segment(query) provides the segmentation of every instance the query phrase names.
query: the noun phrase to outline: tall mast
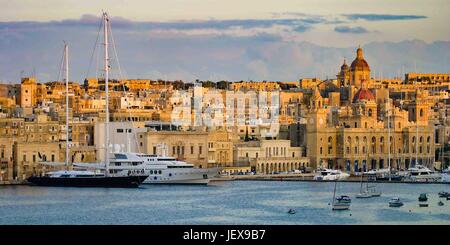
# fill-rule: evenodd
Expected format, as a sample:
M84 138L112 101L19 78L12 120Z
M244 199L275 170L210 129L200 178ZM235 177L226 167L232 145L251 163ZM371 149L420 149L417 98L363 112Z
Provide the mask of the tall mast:
M69 76L68 57L69 53L68 52L68 43L64 42L64 49L65 69L65 76L66 96L66 153L65 164L66 168L68 167L69 163Z
M109 173L109 80L109 67L108 44L108 23L109 21L108 16L106 12L103 13L104 31L104 69L105 75L104 73L105 85L105 98L106 102L105 107L106 112L105 119L105 173L106 177Z
M391 106L389 98L388 99L388 108L387 112L388 122L388 157L389 175L389 181L391 181L391 130L390 113L390 108Z
M419 138L418 134L419 130L418 123L419 123L417 115L417 107L416 109L416 142L415 149L416 147L415 154L415 165L417 165L418 161L418 150ZM415 86L417 83L417 71L416 62L414 59L414 69L416 74L415 75ZM416 89L416 95L415 102L417 106L418 100L418 89Z

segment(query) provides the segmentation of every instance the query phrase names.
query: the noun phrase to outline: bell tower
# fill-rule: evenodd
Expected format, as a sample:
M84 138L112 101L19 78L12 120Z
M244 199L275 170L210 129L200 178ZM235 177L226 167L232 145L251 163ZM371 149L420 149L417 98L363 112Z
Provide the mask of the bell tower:
M408 106L408 119L409 121L413 121L418 123L418 125L426 125L428 124L429 114L430 105L427 101L426 99L428 95L428 91L426 91L416 90L416 96L415 100L411 102Z

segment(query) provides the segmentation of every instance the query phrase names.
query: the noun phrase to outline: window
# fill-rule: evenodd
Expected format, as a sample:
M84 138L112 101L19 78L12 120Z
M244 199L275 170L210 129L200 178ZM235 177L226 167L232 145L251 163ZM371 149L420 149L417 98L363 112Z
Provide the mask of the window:
M53 153L51 156L51 161L54 162L55 160L55 155Z
M123 133L125 131L122 129L117 129L117 131L116 129L117 133Z
M156 146L153 146L153 154L156 155Z
M37 155L33 154L33 159L32 157L34 163L35 161L36 163L36 156Z
M191 146L190 149L191 154L194 154L194 146Z
M199 146L199 154L202 154L202 146Z

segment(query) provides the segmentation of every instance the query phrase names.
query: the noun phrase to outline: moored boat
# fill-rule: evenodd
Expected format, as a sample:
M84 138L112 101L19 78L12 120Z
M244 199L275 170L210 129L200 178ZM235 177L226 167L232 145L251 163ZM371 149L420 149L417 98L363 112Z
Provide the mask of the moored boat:
M128 171L124 173L122 170L119 174L109 171L109 149L105 149L105 154L104 163L99 164L104 166L104 171L74 170L69 170L69 155L70 151L69 146L69 97L68 58L68 44L65 43L64 48L65 73L66 101L66 145L65 170L47 172L42 175L35 175L28 178L27 180L30 184L40 186L71 187L137 187L149 176L140 171L133 173ZM109 74L108 39L109 18L107 13L103 13L103 19L102 17L104 36L104 46L105 50L104 55L104 64L105 96L106 111L105 120L105 145L109 146L109 101L108 97L109 91ZM77 164L75 163L71 162L72 167ZM142 162L138 162L138 164L142 164Z
M389 202L389 207L400 207L404 205L404 204L400 199L399 197L393 197Z
M33 176L27 179L32 185L41 186L68 187L122 187L126 188L131 187L137 187L144 182L146 175L115 176L106 176L102 173L97 173L89 171L64 171L55 171L46 173L44 176Z
M325 169L319 169L316 171L316 175L312 178L314 179L312 180L325 181L344 180L348 178L350 175L347 173L342 172L341 170Z
M419 203L420 202L424 202L428 200L427 194L425 193L421 193L418 198Z
M438 196L442 198L445 198L449 196L449 193L447 192L442 191L438 193Z
M333 193L332 210L349 210L351 204L351 200L349 196L343 195L336 197L336 193L337 181L335 181L334 189Z

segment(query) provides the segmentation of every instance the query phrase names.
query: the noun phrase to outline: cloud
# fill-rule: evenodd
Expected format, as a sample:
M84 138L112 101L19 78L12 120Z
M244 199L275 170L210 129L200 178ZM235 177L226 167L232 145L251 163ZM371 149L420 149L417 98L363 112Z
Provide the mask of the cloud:
M370 32L366 29L360 26L353 27L347 26L338 26L337 28L336 26L334 30L339 33L345 33L358 34L362 34Z
M250 29L251 28L268 28L274 26L296 26L302 24L316 24L324 22L324 19L317 17L291 18L271 19L239 19L217 20L187 20L160 22L150 21L143 22L130 20L122 17L116 17L112 16L111 21L112 25L116 28L140 29L153 30L157 29L166 30L170 29L181 30L208 29L213 29L224 30L234 28ZM46 22L30 21L0 22L0 29L25 29L32 28L55 27L88 27L99 26L102 17L91 15L84 15L79 19L69 19L58 21L50 21Z
M427 16L419 15L403 15L383 14L346 14L342 16L344 16L351 20L357 20L378 21L383 21L404 20L409 20L422 19L427 18Z
M283 17L279 19L241 20L203 20L159 22L139 22L112 16L112 26L122 72L129 78L170 79L180 79L189 81L193 79L230 80L297 80L301 77L335 77L344 57L351 59L355 56L355 48L339 48L335 44L338 39L346 40L345 46L357 46L360 42L365 44L372 35L357 35L352 33L374 32L362 26L347 24L320 26L329 23L313 24L299 20L310 16L298 16L298 19ZM53 80L57 78L62 49L62 39L70 42L70 57L71 79L81 81L87 76L95 76L95 71L101 72L101 52L99 63L96 60L97 55L91 55L100 22L99 16L85 15L76 20L68 20L44 22L0 22L0 80L5 81L18 82L22 70L29 76L34 70L41 81ZM370 43L363 46L366 59L373 70L382 71L387 76L398 75L398 71L404 67L405 72L414 70L414 60L419 71L428 72L447 72L450 65L450 41L427 43L420 41L394 43L382 42L390 37L379 37L379 43ZM117 70L116 59L112 59L112 73ZM305 42L309 36L313 36L314 40ZM93 57L92 66L88 68L91 57ZM350 35L341 35L342 30ZM318 45L319 38L325 40ZM328 21L335 17L323 18ZM99 67L94 67L97 62Z

